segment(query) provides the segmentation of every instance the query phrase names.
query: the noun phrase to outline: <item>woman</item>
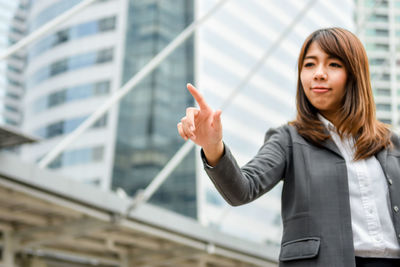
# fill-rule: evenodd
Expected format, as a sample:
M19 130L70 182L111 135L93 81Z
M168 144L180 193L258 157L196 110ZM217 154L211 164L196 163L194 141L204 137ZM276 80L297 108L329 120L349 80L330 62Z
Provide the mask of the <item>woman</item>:
M202 148L201 152L206 172L224 198L232 205L240 205L250 202L267 192L283 179L282 204L283 236L279 261L281 266L319 266L323 267L400 266L400 140L383 124L376 120L375 109L369 77L368 59L361 43L355 35L341 28L329 28L315 31L304 42L298 59L297 110L297 120L268 131L263 145L255 157L240 170L227 145L222 142L221 110L213 111L194 87L188 84L188 89L199 104L199 108L188 108L186 115L178 125L179 134L186 140L190 139Z

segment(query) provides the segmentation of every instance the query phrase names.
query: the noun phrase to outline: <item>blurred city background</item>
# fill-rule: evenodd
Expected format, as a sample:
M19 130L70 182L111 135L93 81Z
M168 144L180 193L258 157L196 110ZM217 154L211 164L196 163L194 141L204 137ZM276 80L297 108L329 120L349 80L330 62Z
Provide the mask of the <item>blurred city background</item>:
M397 130L399 126L399 69L400 0L115 0L0 0L0 147L0 230L1 266L63 267L68 266L277 266L282 226L280 215L280 185L251 204L231 208L221 197L205 174L199 155L199 148L179 137L176 126L188 106L196 105L185 87L188 82L195 84L213 108L223 108L224 141L230 146L240 165L245 164L261 146L266 130L283 124L295 118L296 62L302 41L313 31L319 28L336 26L352 30L362 41L367 49L378 118Z

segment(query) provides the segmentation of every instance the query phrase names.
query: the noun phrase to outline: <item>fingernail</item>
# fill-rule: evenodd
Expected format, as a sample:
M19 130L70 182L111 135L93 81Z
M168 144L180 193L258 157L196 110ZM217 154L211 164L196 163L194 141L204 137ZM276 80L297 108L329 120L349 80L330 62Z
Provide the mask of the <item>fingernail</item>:
M190 126L190 131L194 131L195 130L194 126Z

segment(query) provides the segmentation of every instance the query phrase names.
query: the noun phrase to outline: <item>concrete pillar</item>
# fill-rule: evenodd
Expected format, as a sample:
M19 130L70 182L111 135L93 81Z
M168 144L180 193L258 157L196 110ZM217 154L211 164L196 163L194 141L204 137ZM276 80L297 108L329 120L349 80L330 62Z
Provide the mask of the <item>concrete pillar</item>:
M129 253L127 252L120 252L119 254L121 265L120 263L120 267L133 267L133 265L131 263L131 257Z
M11 267L16 267L15 264L15 248L14 250L15 244L12 232L10 231L5 231L3 232L4 240L3 260L3 262L4 266Z
M206 256L201 256L198 261L197 267L207 267L207 261Z

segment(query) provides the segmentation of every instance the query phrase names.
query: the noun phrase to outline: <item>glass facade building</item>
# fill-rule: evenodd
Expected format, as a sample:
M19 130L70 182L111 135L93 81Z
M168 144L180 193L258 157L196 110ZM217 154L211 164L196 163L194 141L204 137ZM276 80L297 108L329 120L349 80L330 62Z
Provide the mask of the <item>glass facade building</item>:
M174 154L183 144L183 140L177 135L176 124L184 113L186 107L194 105L193 99L185 88L185 84L194 79L194 50L192 38L179 47L120 102L119 109L112 183L113 188L121 187L130 195L134 195L138 189L144 189L165 165ZM193 21L194 5L192 0L139 1L135 0L130 0L128 9L127 26L123 66L123 83L125 83L166 46ZM197 218L196 201L196 182L194 152L192 151L149 201L191 217Z
M399 96L400 92L398 85L400 78L400 67L399 54L400 48L397 40L400 35L400 1L396 0L384 0L380 1L366 0L356 0L356 18L358 35L366 47L370 65L371 79L376 105L378 119L385 123L392 125L397 132L400 124L399 118L400 100Z
M128 0L104 0L96 2L28 47L25 54L27 63L21 74L24 91L24 115L21 127L27 132L44 139L41 143L23 148L22 155L27 160L38 161L63 138L74 130L114 92L124 84L192 22L194 17L194 2L183 0L148 1ZM115 107L102 117L80 138L49 165L51 169L82 181L98 185L105 190L122 188L132 197L140 189L144 189L183 143L176 130L176 123L187 107L195 104L185 87L186 82L194 80L194 42L192 37L171 55ZM197 218L195 152L193 150L149 201L191 217ZM32 0L24 17L27 32L19 38L38 29L67 10L77 5L83 0Z
M26 132L42 138L42 142L22 148L21 155L25 160L37 162L67 135L73 131L101 105L105 102L109 95L120 86L121 63L123 40L123 14L127 11L122 8L124 1L120 0L102 0L94 3L27 47L24 56L26 62L20 75L23 89L23 112L21 128ZM112 110L103 116L78 140L59 156L49 165L51 169L83 182L97 185L105 190L109 189L113 146L114 142L111 138L117 110ZM79 3L83 0L35 0L28 1L22 16L26 32L19 39L36 30Z
M19 124L21 119L20 115L22 88L20 73L23 62L24 54L20 52L8 60L4 60L0 62L0 123L15 126ZM21 20L22 19L16 11L18 6L18 1L14 1L0 0L0 50L5 51L13 41L24 33L24 25ZM19 9L23 10L26 4L25 1L21 1Z

